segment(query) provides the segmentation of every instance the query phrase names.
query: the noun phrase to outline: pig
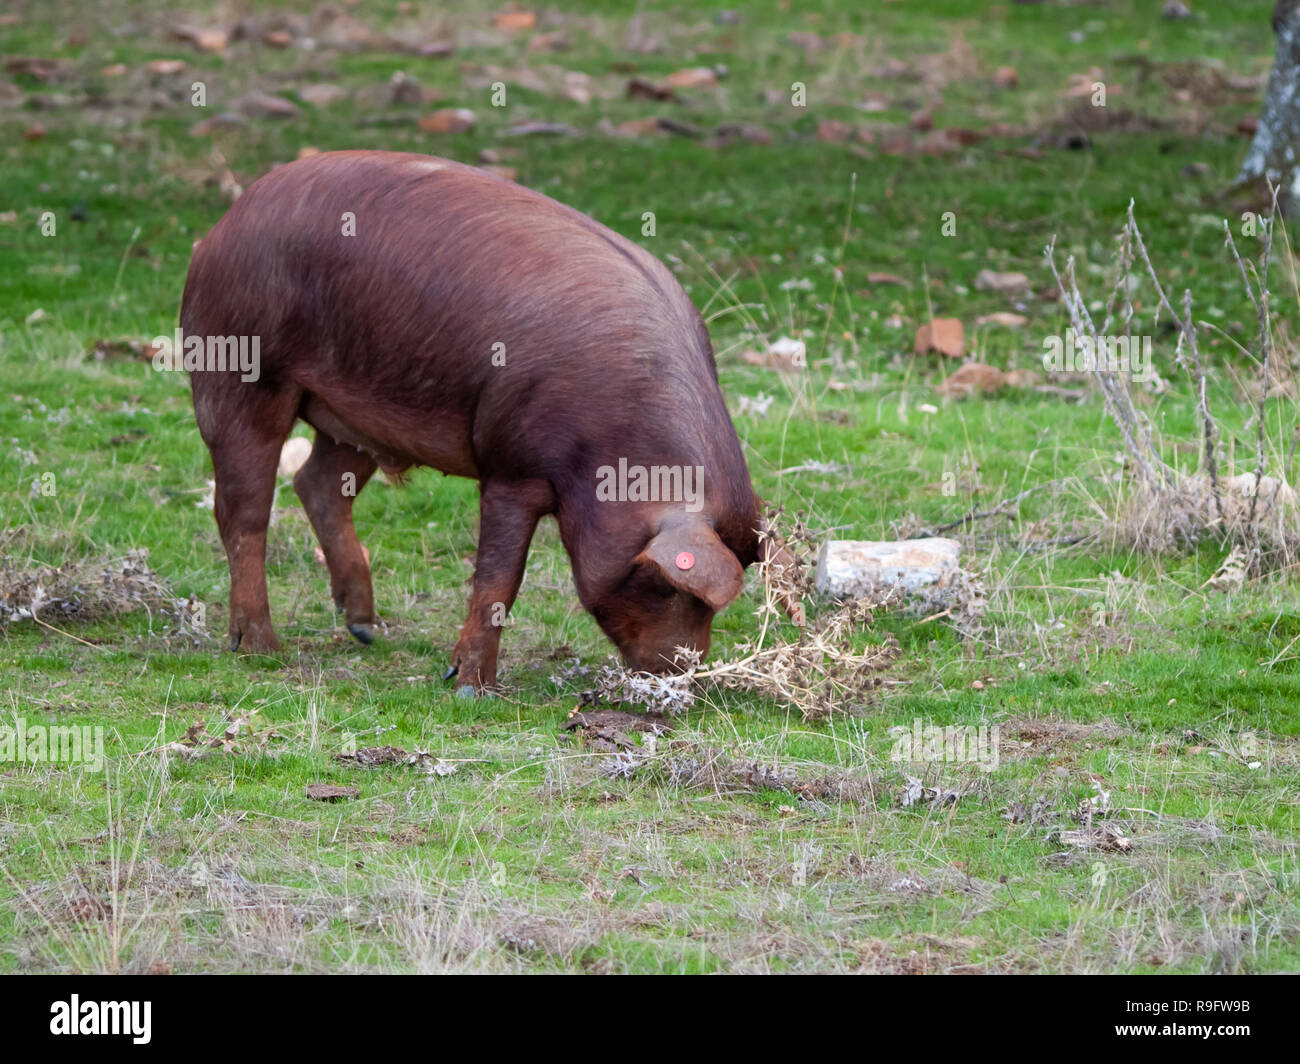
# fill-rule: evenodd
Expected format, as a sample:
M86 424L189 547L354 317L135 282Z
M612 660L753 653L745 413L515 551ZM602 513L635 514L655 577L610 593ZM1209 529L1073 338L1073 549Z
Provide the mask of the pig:
M495 685L501 625L519 590L531 537L541 517L554 516L573 569L578 597L633 670L660 672L674 669L679 646L708 653L712 618L742 592L744 568L779 549L762 531L762 510L720 388L707 326L670 270L646 250L581 213L528 188L476 168L427 155L374 151L327 152L274 168L252 184L194 249L179 316L197 423L214 465L215 516L230 568L229 631L231 649L279 651L267 604L266 537L281 446L299 419L316 430L311 455L292 480L326 559L333 600L358 641L371 642L376 614L369 565L353 525L352 500L378 468L395 477L416 465L479 481L480 529L469 609L446 675L471 694ZM246 338L261 364L223 368L194 338Z

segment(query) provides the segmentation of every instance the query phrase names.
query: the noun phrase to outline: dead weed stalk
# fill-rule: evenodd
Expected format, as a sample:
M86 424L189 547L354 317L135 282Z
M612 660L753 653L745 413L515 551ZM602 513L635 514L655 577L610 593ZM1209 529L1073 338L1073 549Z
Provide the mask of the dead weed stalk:
M1044 252L1074 333L1093 354L1090 368L1109 414L1121 432L1125 455L1135 475L1110 519L1117 537L1149 553L1189 549L1209 536L1242 553L1247 571L1252 578L1294 563L1300 543L1296 519L1299 498L1287 479L1297 439L1270 438L1266 421L1268 399L1279 392L1268 275L1273 258L1275 195L1271 215L1261 219L1263 246L1258 267L1244 263L1225 220L1225 244L1236 264L1256 316L1256 374L1246 390L1250 398L1245 421L1238 432L1254 428L1253 470L1236 473L1232 455L1224 456L1221 441L1226 435L1210 405L1208 383L1212 373L1197 338L1215 325L1193 318L1191 290L1183 291L1180 310L1156 271L1137 223L1132 202L1116 248L1113 283L1100 326L1096 324L1078 285L1073 255L1067 258L1063 272L1057 269L1054 239ZM1131 364L1118 365L1113 356L1118 349L1133 352L1134 293L1148 281L1155 292L1154 329L1164 313L1177 329L1176 365L1186 373L1195 393L1199 426L1198 469L1187 473L1164 460L1184 442L1159 435L1134 401Z

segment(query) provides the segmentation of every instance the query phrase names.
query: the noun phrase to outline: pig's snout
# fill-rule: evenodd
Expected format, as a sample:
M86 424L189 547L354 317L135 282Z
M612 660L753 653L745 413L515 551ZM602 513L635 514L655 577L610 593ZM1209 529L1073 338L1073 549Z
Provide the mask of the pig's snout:
M637 642L619 647L624 664L629 670L659 674L683 672L688 663L681 658L679 648L697 651L701 661L709 651L710 637L707 629L703 635L697 635L691 638L671 639L665 642L647 643Z

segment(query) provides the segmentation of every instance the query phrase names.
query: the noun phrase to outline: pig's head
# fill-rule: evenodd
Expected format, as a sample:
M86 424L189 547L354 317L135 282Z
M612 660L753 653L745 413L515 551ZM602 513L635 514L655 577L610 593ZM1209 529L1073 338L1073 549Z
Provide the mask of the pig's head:
M713 616L741 593L744 581L743 566L735 553L727 547L703 514L678 514L662 519L642 548L624 559L607 559L611 578L604 593L595 596L588 606L600 626L617 646L628 668L658 673L673 669L676 649L682 646L697 649L702 655L708 652Z

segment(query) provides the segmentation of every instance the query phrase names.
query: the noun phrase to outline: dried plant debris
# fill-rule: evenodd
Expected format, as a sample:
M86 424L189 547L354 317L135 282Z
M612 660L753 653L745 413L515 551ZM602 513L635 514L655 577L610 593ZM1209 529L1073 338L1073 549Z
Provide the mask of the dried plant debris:
M875 788L872 780L863 775L840 772L803 776L796 766L747 757L736 758L686 739L677 739L646 730L638 744L625 732L619 732L617 745L600 730L575 729L594 753L604 755L578 764L579 779L601 786L604 779L636 779L652 786L679 787L718 796L750 794L771 790L814 806L841 803L864 805L874 802Z
M1094 819L1100 819L1111 813L1110 792L1103 790L1101 784L1094 780L1093 787L1096 793L1090 798L1082 800L1074 812L1074 819L1089 828L1092 824Z
M602 762L601 767L604 774L609 777L627 779L631 778L644 762L644 759L637 756L634 750L620 750Z
M676 647L675 673L659 675L630 671L613 661L594 670L572 659L550 677L553 684L566 689L579 684L579 710L607 706L641 706L654 715L673 716L693 707L703 684L713 688L749 691L798 709L805 721L842 713L858 712L875 700L886 669L902 651L892 634L881 643L855 648L854 641L870 623L877 604L852 599L796 629L793 638L782 636L781 614L790 615L812 588L811 563L813 537L799 516L787 534L777 531L777 514L766 517L761 535L774 545L763 564L765 597L758 611L761 623L757 639L738 645L730 658L701 668L699 653L691 648Z
M610 726L616 726L625 731L646 732L655 735L667 734L673 730L672 726L661 717L647 714L635 714L614 710L604 710L582 711L580 707L575 707L561 727L564 731L571 731L575 729L592 729Z
M281 737L276 729L270 726L256 713L229 719L219 733L209 733L206 722L198 720L187 729L180 739L155 749L192 761L216 755L235 754L258 756L265 754L276 756L278 752L269 750L270 744Z
M577 693L580 709L605 705L622 705L645 706L648 712L658 715L674 715L690 708L695 702L696 694L692 680L693 671L699 665L699 653L685 648L678 648L678 662L686 669L680 673L661 675L629 671L614 659L597 669L582 665L576 658L568 661L558 672L551 675L551 682L559 687L571 687L576 684L584 685Z
M814 534L807 526L802 511L787 521L783 509L768 510L759 529L761 559L759 567L766 591L765 609L775 602L797 625L802 626L807 621L802 602L813 594L815 584L812 576L817 552Z
M1258 269L1244 263L1225 219L1225 243L1255 315L1254 359L1258 368L1238 409L1211 409L1209 382L1216 368L1200 348L1201 325L1193 310L1192 292L1184 291L1181 298L1160 279L1139 229L1132 201L1117 241L1112 290L1097 315L1079 288L1073 255L1057 270L1054 242L1046 248L1046 262L1054 277L1072 333L1071 345L1086 352L1079 367L1091 376L1123 441L1127 472L1124 487L1109 516L1110 530L1150 554L1193 548L1205 538L1242 548L1245 579L1292 565L1300 551L1300 496L1286 481L1296 444L1270 431L1269 398L1286 400L1287 387L1278 376L1286 364L1276 349L1284 336L1272 318L1269 287L1277 193L1267 214L1259 219L1262 250ZM1158 431L1133 397L1135 383L1157 392L1167 386L1150 364L1150 337L1133 334L1170 325L1177 334L1175 360L1198 397L1196 435L1179 441ZM1235 451L1224 451L1223 439L1250 438L1253 459L1245 471L1234 471ZM1196 455L1197 468L1184 470L1168 463L1182 448ZM1149 300L1134 295L1148 284L1153 294ZM1234 570L1223 577L1230 585L1239 574Z
M674 785L720 793L752 793L763 789L789 794L806 803L844 802L865 805L875 792L871 780L846 774L839 774L800 778L796 768L747 759L740 760L708 755L702 749L669 749L663 757L669 780Z
M976 637L982 630L984 617L987 610L987 591L983 574L960 567L953 572L943 586L937 584L919 588L909 593L903 606L905 612L919 616L926 620L948 619L959 633L967 637Z
M200 642L207 639L203 606L197 599L178 599L161 577L148 566L148 549L135 549L118 559L69 563L59 567L39 566L23 567L15 557L0 558L0 626L28 619L47 620L52 623L73 619L90 621L142 609L171 620L165 634Z
M1096 827L1089 826L1075 830L1065 830L1053 835L1051 840L1076 849L1127 853L1134 848L1134 841L1123 834L1117 825L1108 822Z
M852 637L870 623L875 604L851 600L800 631L795 641L777 641L764 647L762 632L756 642L738 646L733 657L695 673L718 688L746 690L798 709L805 721L828 717L836 713L857 713L873 702L883 682L883 673L901 655L901 647L891 633L880 644L869 644L859 650L852 646Z
M391 765L418 767L428 775L441 777L456 774L460 764L467 760L483 760L479 759L449 760L419 749L412 751L389 745L379 747L372 747L335 754L334 759L345 764L361 767Z
M336 761L359 766L372 766L388 764L404 764L411 755L407 750L390 745L384 746L363 748L356 751L347 751L333 755Z
M315 800L329 802L354 799L360 796L360 789L354 786L342 786L323 783L314 783L305 786L305 793L308 798Z
M1032 802L1014 801L1004 813L1004 818L1008 820L1013 824L1026 824L1032 826L1048 819L1052 811L1051 804L1044 797L1039 797Z
M904 809L915 805L926 804L937 806L954 806L962 796L961 792L954 790L924 786L921 780L907 775L905 784L899 793L899 802Z
M611 752L636 750L638 744L629 736L628 732L643 732L656 737L668 733L673 729L659 716L644 714L636 714L615 710L599 710L583 711L580 706L574 709L561 727L562 731L576 733L589 748Z
M1238 591L1244 586L1248 573L1246 555L1240 546L1234 546L1228 556L1211 577L1201 586L1228 593Z
M1061 745L1071 743L1082 743L1088 746L1109 744L1125 733L1125 729L1109 720L1086 723L1069 721L1051 717L1027 717L1008 720L1003 727L1003 735L1014 735L1029 746L1041 752L1051 752Z

